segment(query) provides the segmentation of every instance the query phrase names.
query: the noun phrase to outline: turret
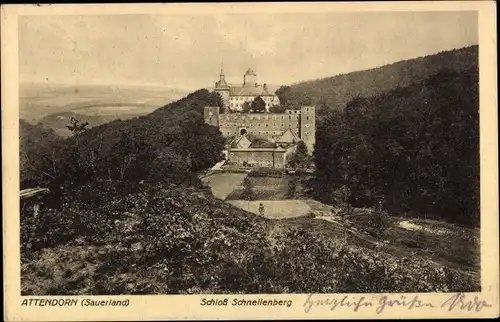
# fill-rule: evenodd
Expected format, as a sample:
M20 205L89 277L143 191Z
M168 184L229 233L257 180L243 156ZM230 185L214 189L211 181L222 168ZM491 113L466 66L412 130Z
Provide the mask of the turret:
M223 106L226 111L228 111L229 107L230 93L230 89L225 79L224 70L223 71L223 66L221 66L220 79L215 83L215 87L214 91L220 95L222 99Z
M243 86L245 87L249 87L254 86L252 87L257 87L257 76L255 72L251 69L248 69L244 75L243 82Z
M300 137L304 142L308 148L309 153L313 152L315 141L316 141L315 136L316 129L315 126L315 106L301 106L300 127Z

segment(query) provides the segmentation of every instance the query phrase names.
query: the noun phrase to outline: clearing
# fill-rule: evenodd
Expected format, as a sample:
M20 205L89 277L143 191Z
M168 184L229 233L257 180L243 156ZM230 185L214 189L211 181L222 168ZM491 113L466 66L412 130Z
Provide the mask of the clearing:
M237 188L242 182L247 175L246 173L214 173L203 178L201 182L210 186L214 197L223 200L225 200L227 196Z
M231 200L227 202L237 207L250 212L257 214L259 214L259 206L261 202L264 206L264 217L272 219L292 218L297 217L303 216L310 212L310 207L304 201L298 200L257 200L253 201L239 200Z

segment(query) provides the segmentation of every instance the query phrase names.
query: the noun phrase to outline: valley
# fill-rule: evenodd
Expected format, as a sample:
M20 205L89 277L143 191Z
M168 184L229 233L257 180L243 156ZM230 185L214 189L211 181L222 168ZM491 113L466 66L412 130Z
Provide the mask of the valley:
M72 116L82 122L88 122L90 127L101 125L118 119L125 120L149 114L158 108L182 97L186 93L182 90L160 87L147 86L101 85L75 85L55 84L21 83L20 88L19 112L20 118L33 124L40 123L47 127L51 128L59 135L66 137L71 133L65 128Z

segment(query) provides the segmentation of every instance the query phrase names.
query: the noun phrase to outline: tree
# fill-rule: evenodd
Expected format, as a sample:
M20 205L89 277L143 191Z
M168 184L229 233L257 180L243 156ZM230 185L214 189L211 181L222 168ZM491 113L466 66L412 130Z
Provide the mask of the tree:
M352 208L350 204L351 191L347 186L343 185L341 187L333 191L331 198L334 202L340 209L340 214L342 218L343 221L345 217L346 216L351 215L352 211Z
M226 108L225 108L223 99L221 94L220 93L216 93L217 95L217 106L219 106L219 113L222 114L227 112Z
M352 192L351 203L357 207L373 207L378 201L378 197L383 197L386 209L395 212L410 211L416 215L433 213L435 217L471 225L477 224L479 183L478 102L478 72L476 67L460 72L444 70L437 74L421 81L370 97L354 97L343 111L327 113L318 125L317 140L314 153L319 195L327 202L332 197L327 195L339 185L346 185Z
M88 181L95 170L94 165L95 157L94 152L89 144L82 144L81 140L85 140L84 134L87 130L88 122L81 123L78 119L71 117L70 122L71 123L66 126L74 135L68 139L63 149L66 156L65 160L67 163L68 170L66 179L71 185L78 186ZM91 155L85 155L87 151Z
M290 102L291 87L289 86L283 85L285 86L281 86L277 91L276 89L276 95L278 96L280 103L281 106L286 107Z
M251 110L251 104L248 102L244 102L242 106L242 112L245 113L249 113Z
M20 118L19 124L20 140L20 161L21 189L37 186L50 186L56 183L60 178L63 168L61 165L61 147L63 143L63 139L55 134L54 130L45 128L41 124L33 125Z
M86 131L88 129L86 128L89 124L88 122L80 123L80 121L73 117L71 117L70 122L71 123L66 126L74 135L78 135Z
M306 145L303 141L299 141L297 144L296 149L290 156L287 162L288 167L292 167L291 168L304 170L308 169L312 160L311 156L309 155L307 146Z
M297 180L298 182L297 176L292 176L288 182L288 188L286 196L287 198L292 199L294 198L296 193L297 187Z
M286 109L286 108L280 105L275 105L277 104L273 105L272 105L269 110L270 113L284 113Z
M244 200L251 201L256 199L256 197L254 191L251 189L253 188L249 178L248 177L245 177L244 181L243 179L243 190L241 196L242 199Z
M262 113L266 111L266 104L264 100L259 96L258 96L252 101L251 106L251 110L254 112L258 112Z
M114 147L115 152L111 155L112 159L111 166L118 169L120 181L125 179L125 175L128 171L128 169L132 167L132 163L136 160L139 149L129 131L122 131L120 139Z

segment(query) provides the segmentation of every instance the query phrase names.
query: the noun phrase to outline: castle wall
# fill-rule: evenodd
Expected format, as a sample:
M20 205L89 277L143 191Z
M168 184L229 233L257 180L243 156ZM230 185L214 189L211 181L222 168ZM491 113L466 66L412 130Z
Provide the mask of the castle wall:
M205 107L204 112L205 123L218 127L224 137L228 138L240 135L243 129L249 134L257 135L267 137L271 139L277 139L281 137L285 131L290 128L305 143L310 154L314 149L316 128L315 121L315 108L311 106L305 106L298 110L288 110L283 113L231 113L219 114L219 107ZM286 160L289 154L293 152L296 146L292 145L285 150L245 149L229 149L228 161L241 165L246 164L256 166L282 168L286 166Z
M249 134L269 136L281 136L290 127L298 136L300 129L300 113L292 113L288 114L282 113L233 113L231 114L224 114L219 116L219 126L220 130L224 136L232 136L240 134L240 130L244 128Z
M229 151L229 158L230 162L242 166L247 165L257 167L266 167L283 168L285 165L285 150L281 151L275 151L271 150L267 151L250 151L246 150L240 151L233 149Z
M269 111L269 108L274 105L279 105L279 98L275 95L259 95L255 96L249 95L233 95L235 96L230 96L228 99L229 108L234 111L242 111L243 107L243 104L246 102L251 103L256 97L260 96L264 101L266 105L266 110Z

